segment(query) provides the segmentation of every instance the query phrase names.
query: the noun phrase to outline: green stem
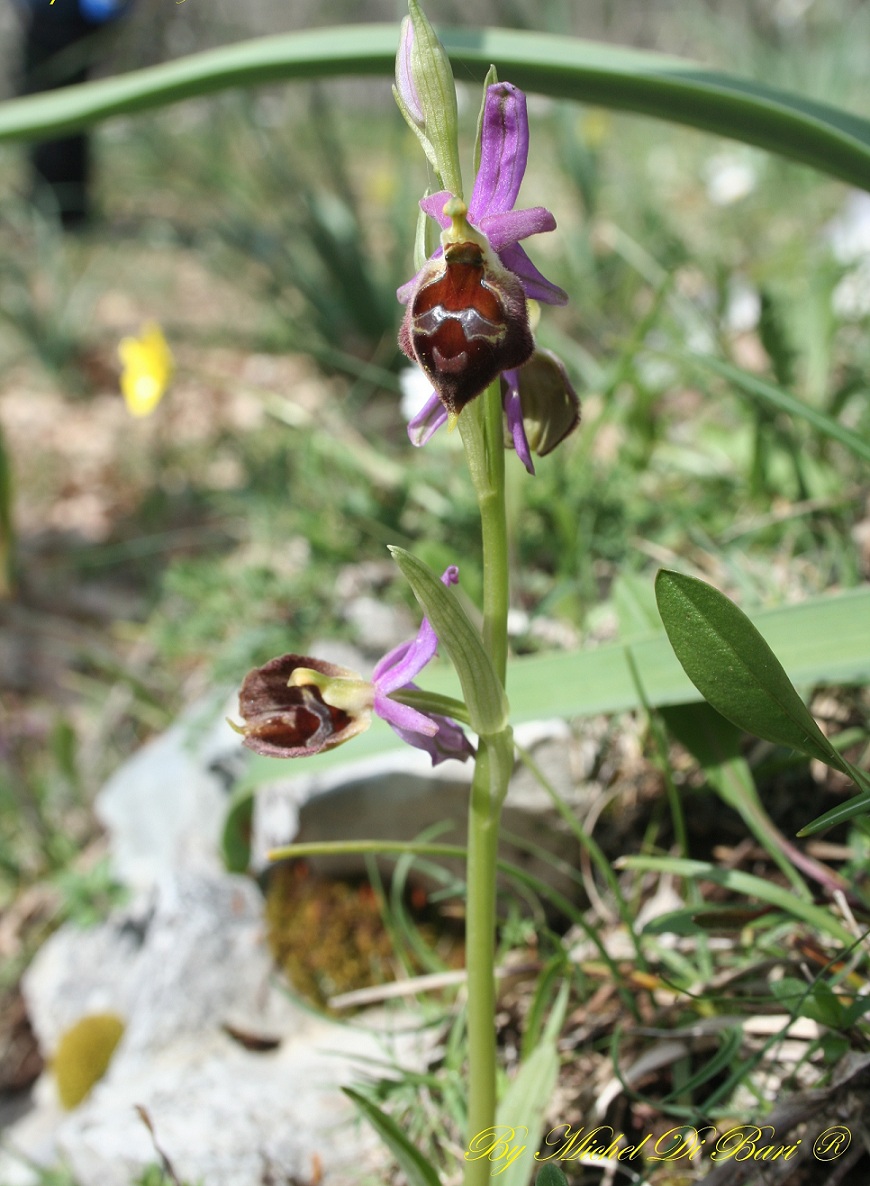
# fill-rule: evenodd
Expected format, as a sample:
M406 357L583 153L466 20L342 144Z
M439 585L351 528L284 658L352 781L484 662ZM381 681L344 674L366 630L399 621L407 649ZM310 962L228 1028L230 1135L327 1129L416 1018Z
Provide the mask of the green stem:
M505 683L507 656L507 619L509 599L508 540L505 491L505 456L500 381L497 380L463 412L459 424L481 515L483 561L483 639L486 650L501 681Z
M495 957L497 856L500 808L506 793L514 756L510 729L491 737L481 737L470 800L468 838L466 939L468 1052L469 1066L468 1141L494 1125L496 1113ZM483 643L503 686L506 676L509 587L502 402L498 380L461 413L459 424L481 515L483 559ZM489 1164L483 1159L465 1164L464 1186L482 1186L489 1181Z
M495 894L498 839L498 819L491 806L488 747L483 742L479 750L471 792L468 835L466 945L468 1060L468 1083L467 1148L475 1135L492 1127L495 1122L496 1096L495 978ZM490 1165L484 1160L466 1161L463 1186L482 1186L489 1181Z

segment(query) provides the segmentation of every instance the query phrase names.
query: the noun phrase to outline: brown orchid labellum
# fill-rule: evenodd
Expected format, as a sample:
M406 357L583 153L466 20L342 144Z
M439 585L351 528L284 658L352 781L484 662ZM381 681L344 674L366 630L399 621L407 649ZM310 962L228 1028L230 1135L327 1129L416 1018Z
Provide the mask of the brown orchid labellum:
M522 365L531 356L534 347L524 290L520 279L502 265L484 237L467 224L465 203L453 198L443 207L453 224L442 234L443 256L430 260L409 300L398 343L406 354L422 367L450 416L454 417L504 371Z
M243 736L244 745L262 755L278 757L295 757L313 754L335 747L366 729L369 725L371 696L365 692L370 687L353 672L314 658L289 654L274 659L247 674L240 691L239 706L244 725L235 727ZM346 698L348 702L342 708L327 704L319 683L328 684L331 680L346 685L351 691L361 693ZM359 706L351 704L352 699L359 699Z

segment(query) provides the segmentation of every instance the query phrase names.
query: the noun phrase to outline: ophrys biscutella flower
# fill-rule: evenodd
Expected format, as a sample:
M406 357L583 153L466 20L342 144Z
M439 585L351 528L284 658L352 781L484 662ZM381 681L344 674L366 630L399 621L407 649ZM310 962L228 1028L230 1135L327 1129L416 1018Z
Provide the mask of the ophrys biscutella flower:
M529 129L525 95L506 81L487 87L481 121L480 162L469 205L445 189L420 201L421 209L442 226L441 247L397 294L407 308L398 340L405 354L419 364L435 389L431 399L409 425L410 440L419 446L501 374L508 436L529 472L535 472L523 422L519 391L529 391L543 367L534 367L520 380L520 370L535 354L528 300L560 305L568 301L565 292L541 274L520 244L523 239L555 229L555 217L544 207L514 210L528 161ZM559 360L557 371L565 380L557 402L571 404L578 412L571 422L572 429L579 418L579 402Z
M394 649L379 661L369 682L353 671L314 658L293 654L283 655L248 673L240 691L239 702L244 725L237 727L247 747L265 756L282 757L308 756L336 747L369 728L373 712L387 722L405 742L428 753L434 765L449 758L464 760L475 752L462 730L453 720L437 714L423 712L392 698L394 693L415 689L414 679L437 653L437 636L425 617L415 638ZM458 582L458 568L450 565L441 578L445 586Z

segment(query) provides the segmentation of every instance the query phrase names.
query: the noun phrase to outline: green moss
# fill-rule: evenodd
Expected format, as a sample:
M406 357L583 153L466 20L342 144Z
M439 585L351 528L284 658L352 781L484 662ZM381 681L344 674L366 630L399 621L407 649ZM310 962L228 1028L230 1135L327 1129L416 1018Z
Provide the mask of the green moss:
M415 971L431 970L420 965L419 952L404 950L404 961L396 955L394 944L399 935L388 931L377 896L367 881L331 879L314 875L303 861L275 866L270 875L265 906L267 941L272 955L298 993L322 1007L331 996L393 980L404 962ZM424 904L426 896L411 890L406 907L420 943L438 954L439 961L458 966L463 962L462 943L448 933L443 919L432 920Z
M87 1097L95 1083L105 1074L115 1049L123 1034L126 1025L120 1017L112 1013L86 1015L64 1032L59 1041L53 1064L60 1102L65 1109L70 1110L76 1107Z

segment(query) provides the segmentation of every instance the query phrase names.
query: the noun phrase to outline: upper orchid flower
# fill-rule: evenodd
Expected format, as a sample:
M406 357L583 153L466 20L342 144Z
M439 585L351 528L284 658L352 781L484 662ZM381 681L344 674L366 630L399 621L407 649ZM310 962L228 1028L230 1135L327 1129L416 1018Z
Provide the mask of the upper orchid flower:
M276 658L247 675L240 691L240 713L245 723L240 729L247 747L265 756L286 757L308 756L337 746L369 728L372 711L389 723L402 740L428 753L434 765L453 757L463 761L475 751L456 722L441 715L423 713L390 697L393 692L414 689L413 681L437 651L437 636L425 617L416 637L391 651L376 664L371 681L366 681L352 671L317 659L291 654ZM458 569L451 565L441 577L445 586L458 583Z
M441 246L415 277L398 291L398 299L408 306L398 339L404 352L422 366L448 414L456 417L464 406L503 372L523 365L535 349L530 326L527 297L553 304L566 303L567 295L537 271L519 241L555 228L555 217L543 207L514 211L528 157L529 132L525 95L510 83L496 83L487 88L481 124L480 162L469 206L445 189L420 201L421 209L442 227Z
M529 472L534 473L520 398L520 388L531 389L531 373L520 379L521 367L532 358L534 350L527 299L553 304L565 304L568 295L540 274L519 241L555 228L555 217L544 207L514 210L528 159L529 129L525 95L511 83L495 83L487 88L481 122L480 163L468 208L446 189L423 199L419 207L442 226L441 245L416 276L398 291L398 299L408 306L398 340L403 351L420 365L436 390L426 405L409 424L410 441L419 446L498 376L503 375L503 395L508 437ZM560 362L554 362L565 382L556 402L579 408L579 402ZM575 415L563 436L575 426L579 417Z

